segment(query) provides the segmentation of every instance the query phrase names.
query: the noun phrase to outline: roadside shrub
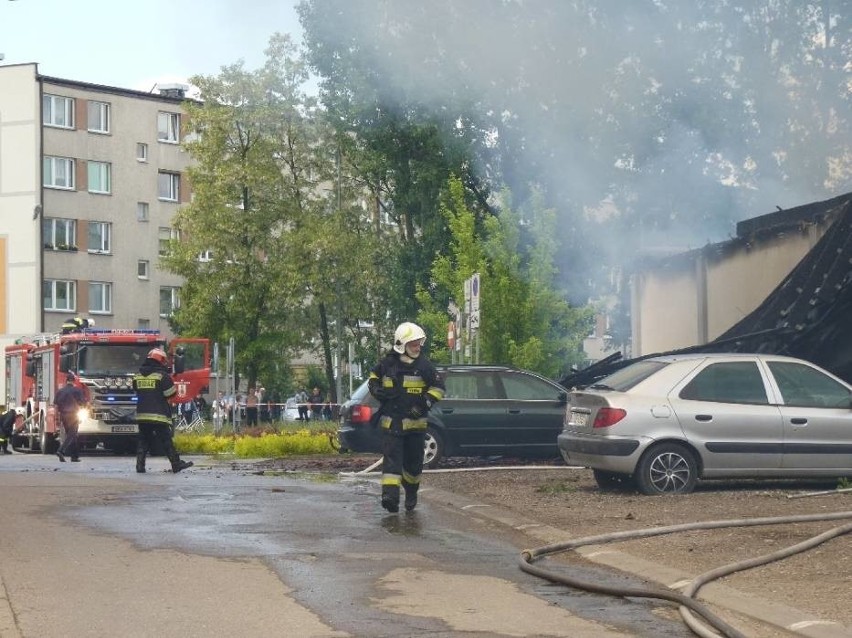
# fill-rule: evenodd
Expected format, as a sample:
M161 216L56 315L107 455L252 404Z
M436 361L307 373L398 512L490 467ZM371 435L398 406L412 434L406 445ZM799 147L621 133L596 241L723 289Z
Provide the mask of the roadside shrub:
M255 432L234 436L216 436L209 434L176 434L174 438L175 447L180 453L212 455L231 454L239 458L265 458L298 455L329 454L335 453L331 439L327 432L312 432L306 429L284 432Z

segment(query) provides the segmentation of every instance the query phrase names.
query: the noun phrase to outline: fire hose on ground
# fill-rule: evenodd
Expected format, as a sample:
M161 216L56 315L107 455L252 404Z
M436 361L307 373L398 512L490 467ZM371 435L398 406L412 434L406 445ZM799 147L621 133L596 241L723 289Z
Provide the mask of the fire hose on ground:
M852 532L852 523L847 523L792 546L758 557L725 565L698 576L687 585L683 593L661 587L611 587L555 573L532 564L540 558L590 545L597 545L688 531L783 524L848 519L852 518L852 511L824 514L711 521L684 524L592 536L553 544L521 552L519 567L524 571L550 581L591 592L620 597L655 598L678 603L681 616L691 630L703 638L719 638L717 634L699 621L693 614L697 614L722 635L731 638L745 638L744 634L727 623L694 598L698 591L707 583L730 574L773 562L807 550L838 536Z
M678 603L680 615L689 629L702 638L719 638L720 634L728 638L747 638L744 634L719 617L695 597L700 589L708 583L728 575L770 563L806 551L834 538L852 532L852 523L847 523L789 547L757 557L721 566L696 577L685 586L682 593L663 587L613 587L556 573L532 564L541 558L591 545L598 545L670 534L687 531L707 530L737 527L748 527L852 519L852 511L821 514L707 521L612 533L581 538L525 550L520 554L519 565L521 570L549 581L589 592L625 598L653 598ZM503 466L491 468L454 468L426 471L433 472L452 472L517 469L566 469L558 466L528 466L510 467ZM360 471L340 475L357 476L372 473L384 460L380 458L375 463ZM850 491L849 489L810 493L814 496ZM695 615L704 619L706 626Z

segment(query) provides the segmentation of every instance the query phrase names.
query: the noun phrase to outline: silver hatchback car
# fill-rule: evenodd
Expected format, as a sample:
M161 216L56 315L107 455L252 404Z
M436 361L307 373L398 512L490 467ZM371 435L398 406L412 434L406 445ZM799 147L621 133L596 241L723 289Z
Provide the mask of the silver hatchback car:
M566 463L592 468L597 482L602 489L632 483L644 494L691 493L698 479L790 477L831 477L852 476L852 386L809 362L788 357L758 354L697 354L653 357L633 363L585 389L570 393L563 432L558 436L558 447Z

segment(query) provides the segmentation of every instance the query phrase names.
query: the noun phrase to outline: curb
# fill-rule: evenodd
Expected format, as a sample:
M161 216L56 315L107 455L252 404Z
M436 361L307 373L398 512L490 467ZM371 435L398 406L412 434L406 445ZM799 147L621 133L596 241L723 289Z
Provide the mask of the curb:
M849 638L852 634L852 628L839 623L818 618L811 613L761 598L712 581L700 590L701 600L776 628L807 638ZM421 492L426 499L437 504L457 509L473 517L495 522L522 533L543 546L565 541L570 538L565 531L519 517L516 513L501 507L476 501L464 496L443 490L424 486ZM576 552L591 562L609 567L662 585L678 591L696 576L667 566L650 562L618 550L612 549L612 545L579 547Z

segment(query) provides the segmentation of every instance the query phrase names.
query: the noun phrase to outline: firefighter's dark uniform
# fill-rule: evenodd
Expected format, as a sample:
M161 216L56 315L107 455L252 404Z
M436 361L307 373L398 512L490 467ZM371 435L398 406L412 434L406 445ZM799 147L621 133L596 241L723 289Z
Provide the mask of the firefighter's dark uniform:
M137 414L138 432L136 471L143 474L146 470L145 465L147 455L156 442L159 442L175 473L193 465L193 463L182 461L174 447L172 439L172 424L171 407L168 401L177 391L172 378L166 368L152 359L147 359L133 379L133 386L137 396Z
M70 455L73 462L79 461L79 441L78 436L79 424L79 410L87 404L86 396L82 389L72 384L73 380L69 377L65 385L58 390L54 398L54 402L60 417L62 426L65 431L65 439L55 453L63 463L66 455Z
M400 496L400 486L404 487L406 509L410 511L416 506L418 490L423 466L425 433L427 429L427 415L432 405L444 396L445 387L443 380L433 364L422 355L407 363L398 352L390 351L371 371L368 383L371 394L382 403L380 425L383 432L382 506L390 512L398 511Z
M17 416L17 411L13 408L11 408L0 416L0 453L5 454L11 454L9 447L9 442L11 441Z

